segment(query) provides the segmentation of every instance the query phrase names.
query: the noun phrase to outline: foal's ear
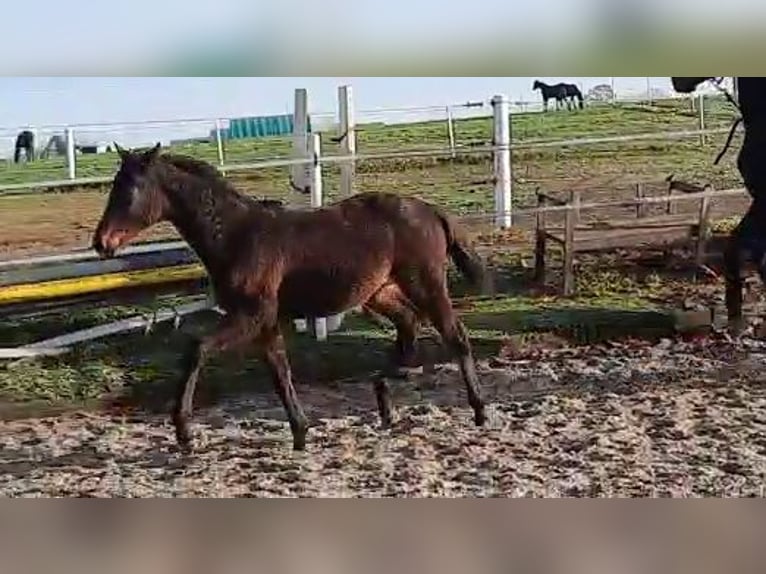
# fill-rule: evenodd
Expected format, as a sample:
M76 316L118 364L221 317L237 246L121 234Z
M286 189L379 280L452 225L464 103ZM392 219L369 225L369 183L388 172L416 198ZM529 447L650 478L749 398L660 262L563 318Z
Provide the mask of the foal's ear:
M118 153L122 161L127 160L130 155L129 151L124 149L115 142L113 142L114 147L115 149Z
M161 142L157 142L155 146L149 150L148 150L142 154L142 159L144 164L149 165L158 156L161 146Z

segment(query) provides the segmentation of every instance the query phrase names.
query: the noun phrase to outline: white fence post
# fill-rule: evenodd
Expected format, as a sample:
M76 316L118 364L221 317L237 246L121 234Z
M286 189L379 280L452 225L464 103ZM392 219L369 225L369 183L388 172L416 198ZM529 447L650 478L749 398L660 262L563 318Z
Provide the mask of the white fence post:
M308 112L307 89L298 87L295 91L294 116L293 139L293 158L305 158L307 153L308 145ZM301 190L305 190L308 184L308 167L304 164L292 166L291 175L292 185Z
M647 102L650 107L653 105L653 96L651 88L651 82L649 77L646 77Z
M304 88L296 88L295 93L293 117L293 158L300 159L306 159L308 152L308 135L307 131L308 125L308 111L307 90ZM290 167L290 175L291 187L304 191L307 187L308 183L307 171L309 167L305 164L297 164ZM294 319L294 325L297 332L306 332L308 329L308 321L305 319Z
M75 180L76 176L76 168L75 145L75 138L73 129L70 127L65 128L66 146L66 151L68 174L69 179Z
M511 209L512 205L511 172L511 152L510 148L511 140L510 112L508 99L500 94L492 97L493 117L494 175L495 186L494 191L494 198L496 218L496 225L501 228L510 228L512 224Z
M216 119L215 124L215 130L217 150L218 160L219 166L223 167L225 161L223 140L222 131L222 123L220 119Z
M342 155L355 156L356 152L356 142L355 123L353 103L353 94L351 86L345 85L338 88L339 119L338 135L340 139L341 151ZM355 160L352 159L346 162L342 162L340 168L340 193L341 199L353 195L355 173Z
M454 131L454 126L451 108L448 104L446 108L447 125L449 145L452 159L456 158L455 140Z
M310 189L310 199L312 208L320 208L323 203L322 174L321 159L321 142L319 134L314 133L309 136L309 146L308 151L312 162L310 165L310 177L309 181ZM328 326L326 317L318 317L314 319L314 332L317 340L322 341L327 340Z
M39 134L39 130L36 128L29 128L33 135L33 143L31 155L31 160L37 160L41 158L41 154L40 150L42 149L40 145Z

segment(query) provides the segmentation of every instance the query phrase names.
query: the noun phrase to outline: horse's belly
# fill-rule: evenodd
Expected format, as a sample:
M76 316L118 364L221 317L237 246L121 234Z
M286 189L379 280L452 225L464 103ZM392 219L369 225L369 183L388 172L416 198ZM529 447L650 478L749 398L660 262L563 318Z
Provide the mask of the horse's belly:
M354 273L341 269L308 269L288 273L283 279L279 292L280 315L287 317L304 317L321 316L339 313L362 304L387 280L389 270L383 269L372 270L368 273Z

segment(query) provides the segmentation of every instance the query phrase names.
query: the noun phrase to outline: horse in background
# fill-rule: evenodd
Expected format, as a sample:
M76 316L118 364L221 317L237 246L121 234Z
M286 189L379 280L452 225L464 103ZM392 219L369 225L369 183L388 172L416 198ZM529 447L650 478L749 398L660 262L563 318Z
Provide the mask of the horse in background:
M548 99L556 98L556 110L560 109L562 103L565 104L568 110L572 110L575 105L575 100L577 98L580 110L584 108L584 99L582 94L578 87L574 84L564 83L560 83L553 85L549 85L536 79L533 85L533 91L539 89L543 98L544 111L548 111Z
M17 136L15 141L14 158L14 163L19 163L21 155L21 151L24 149L25 161L34 161L34 135L32 131L28 130L22 130Z
M743 331L746 324L742 313L743 297L742 292L743 286L742 269L748 261L754 263L762 281L766 284L766 165L763 160L766 156L766 77L742 77L734 79L738 82L738 102L726 93L732 103L739 108L745 132L742 145L737 160L737 166L748 192L752 198L751 204L740 222L732 231L724 251L724 275L726 286L725 298L730 332L737 334ZM691 93L704 81L716 79L712 77L671 77L673 88L680 93ZM731 142L734 132L740 120L734 123L725 145L716 162L722 157Z

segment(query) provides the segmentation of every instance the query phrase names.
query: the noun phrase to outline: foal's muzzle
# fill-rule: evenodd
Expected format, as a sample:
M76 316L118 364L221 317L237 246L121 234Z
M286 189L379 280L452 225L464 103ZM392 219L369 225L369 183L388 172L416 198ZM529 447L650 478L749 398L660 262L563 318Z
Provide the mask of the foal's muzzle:
M101 258L110 258L114 256L114 250L108 247L97 238L94 238L92 245L92 247Z
M116 251L122 243L123 233L117 232L111 232L103 233L97 232L94 236L92 243L92 247L101 258L110 258L114 256Z

